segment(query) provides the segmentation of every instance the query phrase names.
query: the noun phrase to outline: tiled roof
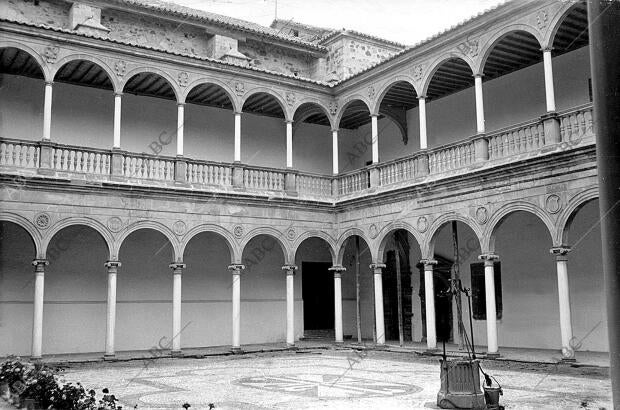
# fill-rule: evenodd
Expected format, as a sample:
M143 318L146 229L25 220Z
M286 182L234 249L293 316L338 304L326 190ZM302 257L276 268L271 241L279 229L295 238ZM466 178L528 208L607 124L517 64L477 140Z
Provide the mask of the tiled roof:
M222 26L232 29L243 31L297 45L297 46L317 51L326 52L326 48L320 45L292 36L281 33L277 30L251 22L202 10L198 10L183 6L159 0L108 0L107 3L123 5L136 9L137 8L141 9L188 19L194 19L199 21Z
M81 37L96 39L116 44L120 44L148 50L160 52L172 55L185 57L200 61L205 61L225 66L231 66L252 71L264 73L297 80L309 83L325 86L332 86L325 82L314 80L307 78L268 70L256 67L242 65L223 61L216 59L172 51L130 42L116 40L101 36L83 33L79 33L74 31L44 24L36 24L6 19L0 17L0 22L6 22L29 27L35 27L61 33L69 34Z
M343 29L341 30L334 30L327 34L322 38L320 42L323 43L334 37L339 34L349 34L382 43L395 47L401 48L403 49L409 47L405 45L397 42L396 42L379 37L356 31L352 30Z

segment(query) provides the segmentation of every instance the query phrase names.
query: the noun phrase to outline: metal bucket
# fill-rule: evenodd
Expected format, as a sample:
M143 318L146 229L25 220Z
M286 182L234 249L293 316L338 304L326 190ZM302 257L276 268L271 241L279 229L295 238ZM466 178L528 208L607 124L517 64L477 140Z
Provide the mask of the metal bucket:
M483 386L484 390L484 395L486 404L488 409L500 409L499 403L499 399L502 394L503 396L503 390L499 387L491 387Z

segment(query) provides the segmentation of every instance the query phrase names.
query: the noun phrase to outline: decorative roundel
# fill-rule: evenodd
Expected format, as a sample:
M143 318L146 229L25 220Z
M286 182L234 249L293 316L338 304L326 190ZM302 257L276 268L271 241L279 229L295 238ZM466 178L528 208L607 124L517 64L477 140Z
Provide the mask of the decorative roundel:
M115 233L120 231L122 228L123 224L122 220L118 217L112 217L108 219L107 224L107 225L110 230L111 231Z
M488 212L487 208L483 207L479 207L476 211L476 218L479 224L485 224L488 220Z
M289 228L286 233L287 238L292 241L293 240L297 237L295 236L297 236L295 231L294 228Z
M233 232L234 236L238 239L240 239L243 235L244 231L242 226L238 225L234 227Z
M561 200L561 198L556 194L552 194L547 197L545 206L548 212L554 214L558 212L562 209Z
M379 232L377 227L376 224L371 224L369 228L369 236L373 239L377 237Z
M419 232L424 233L428 228L428 221L426 217L422 216L418 218L417 224L417 228Z
M49 215L45 213L40 213L35 216L35 225L40 229L47 229L50 225L50 223L51 219Z
M184 234L187 230L187 226L186 225L183 221L179 220L173 223L173 231L176 235L180 236Z

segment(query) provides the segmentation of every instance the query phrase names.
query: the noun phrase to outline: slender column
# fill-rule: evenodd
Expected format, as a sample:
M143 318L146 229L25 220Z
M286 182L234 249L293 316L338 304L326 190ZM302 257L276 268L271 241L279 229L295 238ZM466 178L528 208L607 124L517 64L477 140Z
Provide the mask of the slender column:
M566 361L571 361L575 360L575 353L570 341L573 339L571 313L567 263L568 261L567 255L571 247L561 247L551 248L550 252L556 256L556 263L558 283L559 306L562 347L562 359Z
M49 264L48 260L36 259L32 263L35 267L34 301L33 312L33 321L32 342L31 359L40 359L42 354L42 336L43 314L44 290L44 280L45 266Z
M436 331L435 304L433 265L437 264L436 260L425 259L420 262L424 264L425 295L425 302L427 337L427 350L435 350L437 342Z
M177 120L177 156L183 156L184 150L184 103L178 103L177 106L178 117Z
M477 127L477 133L481 134L485 132L485 120L483 99L482 78L482 74L478 74L474 76L475 78L475 95L476 105Z
M489 254L479 255L479 259L484 260L485 284L486 319L487 333L487 357L498 357L499 355L498 347L497 326L496 297L495 298L494 262L498 259L498 255Z
M233 264L228 267L232 274L232 352L240 352L240 306L240 281L241 271L246 267L241 264Z
M548 113L555 112L556 110L554 90L553 74L552 65L552 53L551 55L552 48L547 48L543 50L544 74L545 81L546 101L546 107Z
M419 103L419 117L420 139L420 149L427 149L427 129L426 114L426 110L425 103L427 97L423 96L418 97Z
M241 146L240 148L241 140L241 112L235 112L234 115L234 162L241 162Z
M122 97L123 93L114 93L114 118L113 141L113 148L120 149L121 145L120 146L121 128L121 115L122 111L121 109Z
M44 111L43 120L44 121L43 128L43 140L51 140L51 125L52 103L52 96L53 82L49 81L45 81L44 107Z
M377 342L378 345L385 345L385 340L384 313L383 304L382 277L382 269L386 267L386 265L381 263L375 263L370 265L370 269L373 271L374 275L375 315Z
M106 328L105 351L104 358L113 358L115 355L115 332L116 310L116 292L117 276L118 268L122 264L118 261L107 261L104 266L107 268L108 274L107 290L106 321Z
M339 161L338 138L338 131L339 130L336 129L332 130L332 153L333 171L333 175L338 175L339 171Z
M292 129L293 121L286 121L286 168L293 168L293 150L292 146L293 142L293 127Z
M379 162L379 154L378 137L379 139L378 132L378 115L371 115L372 145L372 163L375 164Z
M172 353L173 355L181 353L181 336L182 310L182 270L187 266L182 263L172 263L168 266L173 270L173 312L172 335Z
M328 269L333 272L334 276L334 305L335 319L334 323L335 333L335 343L343 343L343 319L342 314L343 310L342 299L342 292L341 281L342 273L347 269L340 265L335 265Z
M286 265L281 268L286 271L286 305L287 309L286 332L286 342L289 347L295 347L294 319L294 277L297 266L293 265Z

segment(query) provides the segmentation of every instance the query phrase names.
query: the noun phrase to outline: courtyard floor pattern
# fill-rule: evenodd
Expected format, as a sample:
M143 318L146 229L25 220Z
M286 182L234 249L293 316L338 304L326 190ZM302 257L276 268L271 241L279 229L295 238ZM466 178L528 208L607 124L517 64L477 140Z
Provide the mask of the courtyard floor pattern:
M437 358L380 351L328 350L249 354L198 359L173 359L143 360L127 362L68 364L64 376L67 381L80 381L88 388L99 390L107 388L118 397L126 410L137 405L139 409L181 409L184 402L191 404L191 409L209 409L211 402L215 409L409 409L436 408L436 395L439 388L439 367ZM594 368L577 368L564 365L537 365L518 363L483 361L482 366L499 380L505 390L501 402L506 408L523 409L576 409L580 408L611 409L611 391L608 369Z

